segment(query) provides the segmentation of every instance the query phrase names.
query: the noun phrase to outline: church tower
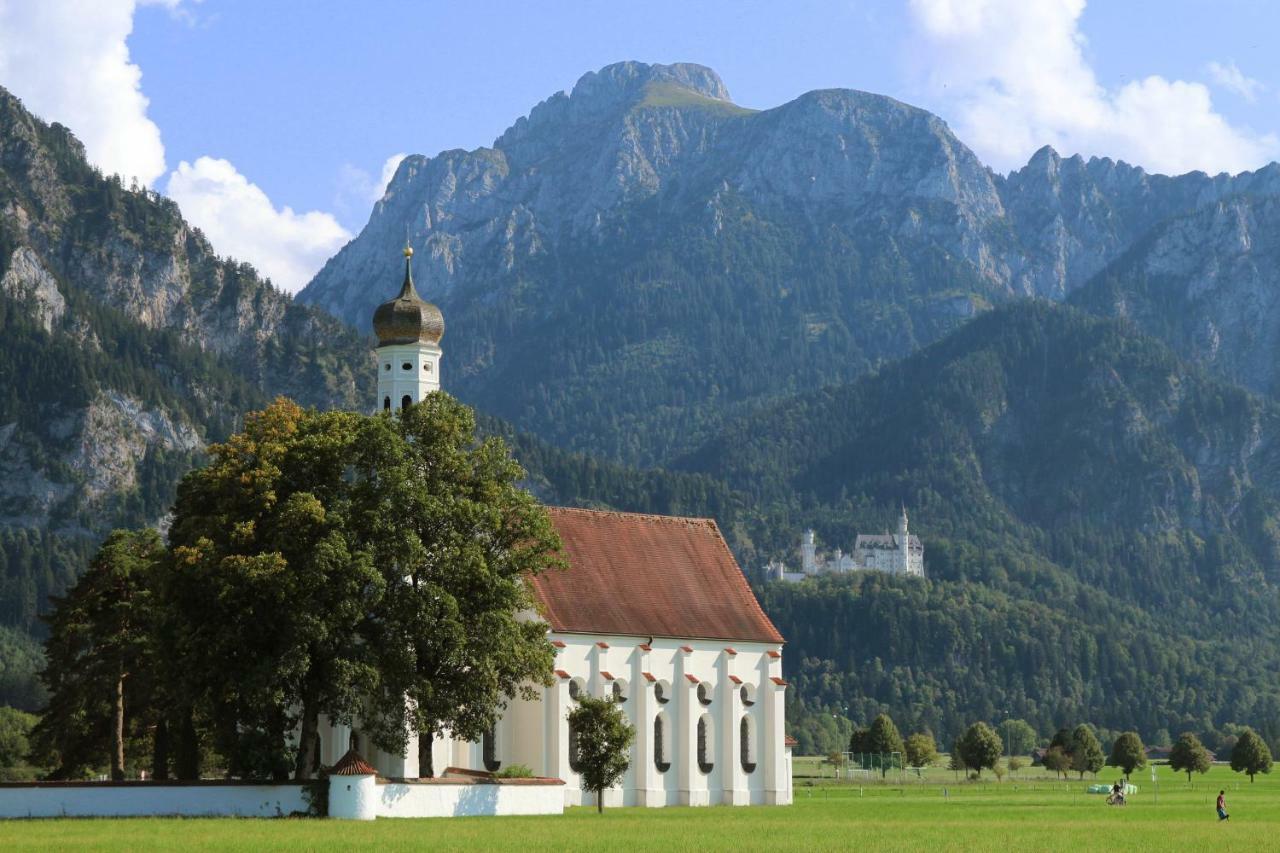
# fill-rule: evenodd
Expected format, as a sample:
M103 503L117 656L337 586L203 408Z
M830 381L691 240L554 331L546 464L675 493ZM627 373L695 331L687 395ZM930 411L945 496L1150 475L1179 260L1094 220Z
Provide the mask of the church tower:
M414 286L411 266L412 248L406 245L404 250L405 264L404 282L397 297L380 305L374 312L372 325L378 340L378 406L383 412L406 408L421 401L427 394L440 388L440 366L442 351L439 345L444 332L443 315L438 307L422 299Z

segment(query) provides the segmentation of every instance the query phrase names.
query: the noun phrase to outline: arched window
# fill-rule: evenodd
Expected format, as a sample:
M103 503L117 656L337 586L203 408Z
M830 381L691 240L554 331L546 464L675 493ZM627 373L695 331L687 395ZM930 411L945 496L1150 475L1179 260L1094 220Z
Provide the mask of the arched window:
M699 769L704 773L709 773L714 769L714 764L711 758L710 742L712 737L710 716L705 714L697 721L697 761Z
M754 685L744 683L740 689L740 695L742 703L745 707L752 707L755 703L756 697L756 693Z
M670 699L670 685L665 681L659 681L654 684L655 699L660 704L667 704Z
M621 703L627 701L628 697L628 685L625 679L615 679L612 684L612 695L615 702Z
M670 758L666 738L666 720L662 714L657 714L654 719L653 746L655 767L661 774L670 769Z
M697 696L698 700L702 705L707 706L711 705L713 697L713 686L706 682L700 682L697 687Z
M482 758L485 769L490 772L496 772L501 768L501 764L496 755L496 724L483 734L482 739Z
M753 724L748 715L743 715L740 722L740 759L743 772L751 774L756 768L753 732Z
M410 395L403 395L401 403L401 410L407 410L412 404L412 400Z
M581 772L581 759L579 745L579 734L576 726L571 723L569 727L568 740L569 766L573 772Z
M384 398L384 412L391 412L391 400L389 396Z
M576 701L586 692L586 685L582 678L575 678L569 681L568 689L570 698Z

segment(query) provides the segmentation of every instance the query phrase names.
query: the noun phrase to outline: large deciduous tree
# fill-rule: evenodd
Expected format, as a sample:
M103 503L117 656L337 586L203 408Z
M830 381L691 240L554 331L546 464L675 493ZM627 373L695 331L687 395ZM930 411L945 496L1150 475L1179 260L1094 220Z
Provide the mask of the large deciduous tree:
M1071 768L1079 773L1081 780L1086 772L1095 774L1104 766L1105 756L1101 744L1091 728L1085 724L1080 724L1072 732L1069 753L1071 757Z
M596 793L598 811L603 812L603 791L617 782L629 767L629 752L635 733L634 727L627 723L621 710L612 698L601 698L584 695L579 698L577 706L567 713L569 728L576 733L575 741L577 750L576 763L582 778L582 784L585 789Z
M172 586L180 616L179 647L188 696L208 709L217 748L237 776L309 779L314 767L319 714L349 722L378 683L370 648L361 632L382 599L384 584L367 543L360 540L352 521L354 484L349 472L366 417L350 413L309 411L281 398L266 409L247 417L243 431L210 448L210 463L190 473L180 485L170 537L173 554ZM301 729L295 748L292 732Z
M1170 753L1169 764L1173 770L1186 772L1188 781L1190 781L1192 772L1205 773L1211 768L1211 762L1207 751L1197 736L1189 731L1182 734L1172 748Z
M975 770L980 776L982 768L994 768L1003 751L1003 745L997 733L986 722L976 722L967 729L957 744L959 752L966 766Z
M1113 745L1107 765L1118 767L1123 771L1127 780L1133 771L1145 767L1147 760L1145 748L1138 733L1132 731L1123 733L1118 737Z
M70 778L96 765L108 764L113 781L125 778L126 744L132 723L144 720L150 703L148 698L155 685L155 653L151 638L156 604L150 591L153 576L164 554L163 544L154 529L114 532L107 537L81 578L64 597L56 599L48 620L50 633L45 645L46 665L41 676L49 692L49 702L32 734L38 755L55 764L53 778Z
M1233 771L1247 773L1252 784L1256 773L1270 773L1273 762L1271 752L1265 741L1251 728L1245 728L1239 735L1231 755L1230 765Z
M402 750L409 733L418 734L420 774L431 775L431 741L445 730L460 738L477 740L492 728L508 701L518 695L534 698L537 685L549 685L555 653L538 618L527 579L536 573L561 566L559 540L544 509L519 484L526 475L499 438L476 441L473 411L446 394L438 391L396 415L370 418L355 458L357 527L372 549L386 592L370 626L369 647L376 650L380 685L363 712L363 726L381 747Z

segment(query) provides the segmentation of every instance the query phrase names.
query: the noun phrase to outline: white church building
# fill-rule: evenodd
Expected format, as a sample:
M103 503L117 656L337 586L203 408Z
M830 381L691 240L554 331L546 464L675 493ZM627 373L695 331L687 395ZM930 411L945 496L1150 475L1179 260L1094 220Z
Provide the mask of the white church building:
M625 781L605 795L606 804L642 806L784 804L792 799L790 755L784 732L785 683L781 665L782 637L760 607L714 520L549 507L550 517L563 543L564 570L548 572L529 581L541 613L528 617L545 619L555 649L554 682L531 701L513 698L492 734L478 743L442 738L433 743L434 768L489 773L514 764L526 765L538 776L564 780L565 805L591 804L595 799L582 789L575 765L575 736L566 719L578 696L614 696L637 732ZM410 406L440 387L442 313L415 292L407 248L405 279L399 295L376 309L373 325L378 337L378 408L387 411ZM321 718L321 762L331 766L354 746L383 777L412 779L419 776L417 739L410 740L406 755L383 754L359 734L359 727L333 725Z

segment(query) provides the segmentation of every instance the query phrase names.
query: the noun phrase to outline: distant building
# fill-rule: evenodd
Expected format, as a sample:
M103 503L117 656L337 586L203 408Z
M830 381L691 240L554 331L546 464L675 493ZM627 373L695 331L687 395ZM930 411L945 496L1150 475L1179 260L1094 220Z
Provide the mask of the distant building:
M858 571L876 571L907 576L924 577L924 553L921 539L909 533L907 512L904 505L899 521L898 533L874 535L861 534L857 536L852 553L845 553L839 547L827 556L818 552L815 533L811 528L802 534L800 548L801 571L789 571L782 561L773 561L765 567L766 577L771 580L794 582L823 574L842 574Z

